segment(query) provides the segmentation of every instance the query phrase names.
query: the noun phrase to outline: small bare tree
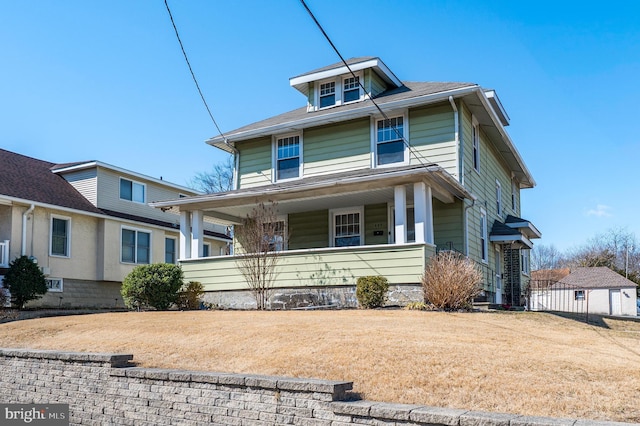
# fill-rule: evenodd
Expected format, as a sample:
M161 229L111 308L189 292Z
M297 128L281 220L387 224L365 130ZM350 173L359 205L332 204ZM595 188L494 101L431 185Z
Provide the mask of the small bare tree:
M276 203L271 202L267 205L260 203L254 207L241 226L236 226L234 230L237 243L236 249L238 254L236 258L236 264L246 281L256 300L258 310L263 310L267 308L277 276L276 268L286 240L284 222L278 220Z

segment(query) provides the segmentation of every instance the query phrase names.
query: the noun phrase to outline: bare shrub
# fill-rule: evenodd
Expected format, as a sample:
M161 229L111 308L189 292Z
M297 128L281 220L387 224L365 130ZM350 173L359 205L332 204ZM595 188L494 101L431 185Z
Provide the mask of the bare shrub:
M473 298L480 293L482 277L481 273L469 259L455 252L449 251L442 251L432 258L426 268L422 277L422 283L425 301L440 309L447 310L470 309Z

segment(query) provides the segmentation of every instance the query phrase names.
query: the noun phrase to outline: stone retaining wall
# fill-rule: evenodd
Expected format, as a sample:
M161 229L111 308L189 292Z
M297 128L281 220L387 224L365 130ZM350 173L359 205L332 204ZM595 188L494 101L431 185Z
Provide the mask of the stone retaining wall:
M253 425L257 426L276 425L340 426L356 424L380 425L512 426L610 426L616 423L530 417L410 405L392 404L354 400L351 382L178 370L138 368L131 365L132 354L98 354L16 349L0 349L0 403L45 404L61 403L70 405L70 425Z

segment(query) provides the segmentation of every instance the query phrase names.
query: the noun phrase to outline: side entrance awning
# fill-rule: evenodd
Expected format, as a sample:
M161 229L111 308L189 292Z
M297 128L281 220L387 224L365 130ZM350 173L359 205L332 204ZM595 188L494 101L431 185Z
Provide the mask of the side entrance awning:
M493 224L489 237L489 241L501 244L510 244L518 248L524 248L533 249L532 239L541 237L540 231L528 220L510 215L508 215L504 223L497 220Z

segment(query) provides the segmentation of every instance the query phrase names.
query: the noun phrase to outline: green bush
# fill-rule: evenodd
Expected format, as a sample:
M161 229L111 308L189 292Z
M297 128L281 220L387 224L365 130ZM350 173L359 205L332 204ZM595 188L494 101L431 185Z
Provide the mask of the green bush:
M11 295L11 303L15 308L22 309L27 302L40 298L47 292L47 286L45 277L38 266L28 256L21 256L13 261L4 277L3 282L4 287L8 289Z
M125 277L121 291L126 306L132 309L139 309L148 307L152 307L159 310L166 310L178 300L178 293L183 284L183 273L179 265L163 263L137 266L132 272Z
M191 281L182 287L178 295L177 305L180 309L187 310L196 310L200 308L201 299L204 294L204 288L202 283L195 281Z
M356 297L360 305L364 308L373 308L382 307L387 300L387 292L389 287L388 280L382 276L364 276L357 279L356 293Z

